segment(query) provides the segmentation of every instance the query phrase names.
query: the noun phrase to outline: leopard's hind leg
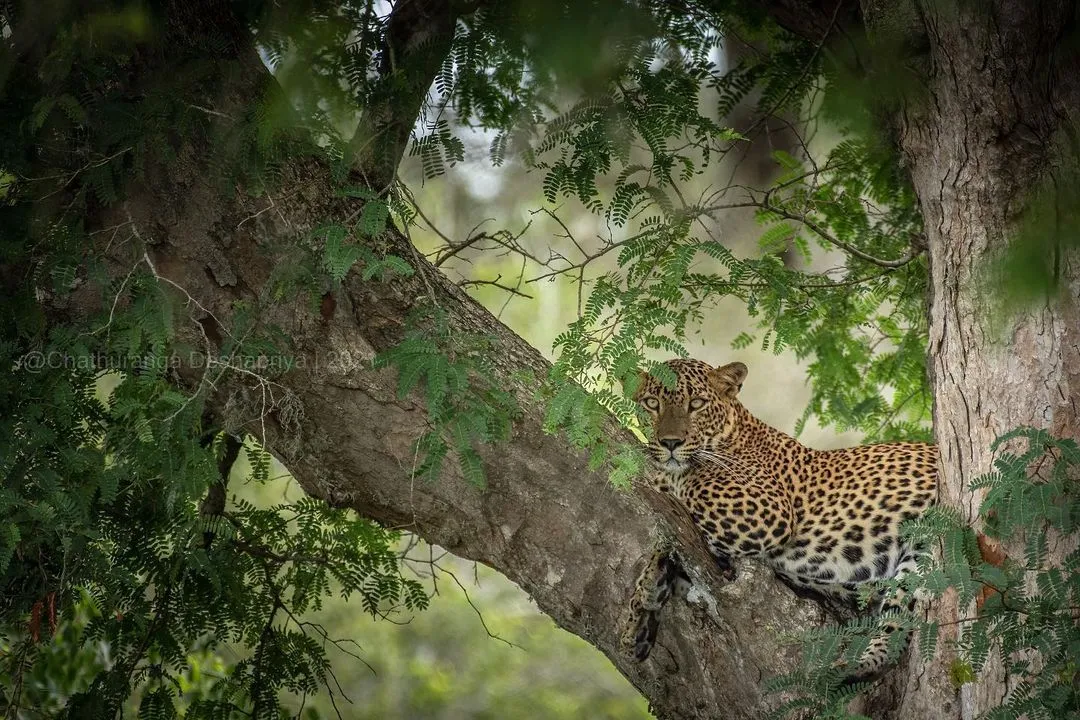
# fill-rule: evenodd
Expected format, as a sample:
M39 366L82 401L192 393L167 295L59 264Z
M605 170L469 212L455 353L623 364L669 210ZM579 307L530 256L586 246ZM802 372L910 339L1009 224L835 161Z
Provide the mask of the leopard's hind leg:
M910 641L910 626L902 619L904 615L915 611L917 603L921 599L918 592L912 594L900 586L894 593L883 596L878 612L882 619L879 632L872 637L868 646L859 659L858 663L845 680L845 685L876 680L890 667L897 654L902 654ZM893 577L898 580L911 573L917 572L919 551L911 548L903 557L897 567Z

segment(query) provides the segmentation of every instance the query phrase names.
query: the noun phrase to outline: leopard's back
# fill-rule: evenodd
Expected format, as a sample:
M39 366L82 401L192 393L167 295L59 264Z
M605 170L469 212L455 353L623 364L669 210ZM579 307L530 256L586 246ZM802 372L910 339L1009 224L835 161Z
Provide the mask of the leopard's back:
M894 577L903 563L918 551L902 538L901 524L921 515L936 500L937 476L937 447L927 443L888 443L809 453L805 465L786 468L787 484L791 489L794 527L788 542L770 554L769 560L785 577L805 585L850 585Z

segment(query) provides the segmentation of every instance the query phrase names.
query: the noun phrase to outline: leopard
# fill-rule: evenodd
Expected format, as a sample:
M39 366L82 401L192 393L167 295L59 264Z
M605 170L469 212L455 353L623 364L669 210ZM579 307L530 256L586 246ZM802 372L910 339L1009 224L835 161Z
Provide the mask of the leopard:
M826 450L813 449L755 417L738 398L749 368L737 361L714 368L701 360L679 358L664 363L675 375L674 387L643 371L632 397L651 421L645 479L654 490L669 494L689 514L725 579L735 580L735 559L758 558L795 591L857 608L860 589L883 579L899 580L915 570L925 550L900 530L903 523L921 516L937 500L938 448L927 442L892 442ZM672 597L686 594L690 581L675 550L661 548L651 557L633 592L621 643L637 661L646 661L655 643L662 609ZM861 595L875 598L870 610L883 615L880 632L851 666L842 668L846 684L873 681L891 666L889 635L907 632L901 621L888 619L915 607L916 595L900 588ZM904 634L898 646L901 652L908 641Z

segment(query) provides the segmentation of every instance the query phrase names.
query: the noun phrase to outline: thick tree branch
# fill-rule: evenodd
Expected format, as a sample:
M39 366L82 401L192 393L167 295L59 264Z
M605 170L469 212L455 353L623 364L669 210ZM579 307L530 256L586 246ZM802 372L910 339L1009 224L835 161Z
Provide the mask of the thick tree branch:
M838 29L842 32L849 28L856 29L861 25L861 15L859 0L756 0L756 4L779 25L793 34L815 43L820 42L822 38L830 36ZM714 0L699 0L699 5L706 8L718 7L721 13L731 11L725 3L714 3Z
M389 188L395 177L397 168L433 80L447 55L453 38L458 9L453 0L397 0L387 24L384 43L379 53L380 60L379 75L373 92L364 105L360 122L352 141L356 166L370 187L381 190Z

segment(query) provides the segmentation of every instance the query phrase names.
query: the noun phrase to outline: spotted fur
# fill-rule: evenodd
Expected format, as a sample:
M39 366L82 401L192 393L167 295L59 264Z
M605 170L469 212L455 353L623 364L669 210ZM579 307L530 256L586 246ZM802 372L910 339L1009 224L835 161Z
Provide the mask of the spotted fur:
M936 500L937 448L927 443L890 443L824 451L811 449L754 417L736 398L748 369L740 362L715 369L697 360L674 360L666 363L678 376L673 390L645 374L634 397L652 418L653 430L647 450L654 466L648 476L653 488L674 495L691 515L721 568L733 577L731 558L756 557L766 561L788 584L852 603L862 583L899 577L915 568L918 551L901 537L900 524L919 515ZM678 574L655 557L635 592L649 596L631 607L634 624L623 640L640 660L647 656L656 635L660 610L672 592L668 584ZM887 664L888 634L876 637L850 674L853 679L868 679L880 673ZM887 614L912 601L901 595L884 599L879 611ZM886 622L885 633L901 630L897 623Z

